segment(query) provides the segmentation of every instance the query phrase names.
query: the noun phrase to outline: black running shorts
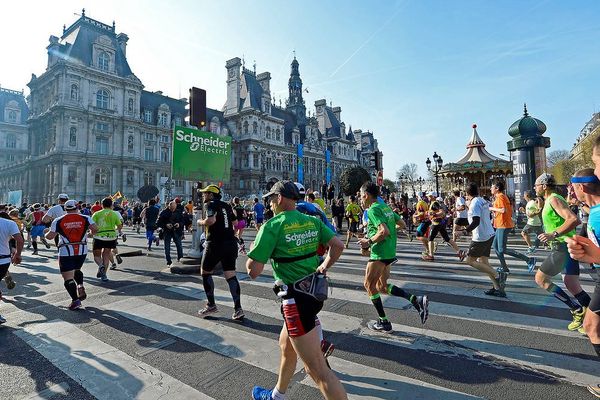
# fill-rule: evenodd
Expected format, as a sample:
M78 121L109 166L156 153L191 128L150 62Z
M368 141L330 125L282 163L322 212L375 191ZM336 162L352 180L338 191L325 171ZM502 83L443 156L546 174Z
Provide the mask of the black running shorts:
M224 271L235 271L236 267L236 261L238 254L238 242L234 240L219 243L213 242L205 242L206 246L203 252L201 263L202 271L211 272L220 261Z
M349 228L349 232L353 233L357 233L358 231L358 222L354 221L351 221L350 224Z
M468 251L467 255L474 258L485 257L489 257L492 245L494 239L494 235L486 241L471 241Z
M540 271L549 276L555 276L561 273L565 275L575 275L579 276L580 273L578 261L571 258L569 254L565 243L560 243L553 248L549 256L544 260L539 268Z
M387 266L397 261L397 258L392 258L390 259L369 259L369 262L380 262Z
M462 218L456 217L453 222L454 226L469 226L469 223L467 218Z
M589 310L595 313L600 315L600 282L596 284L595 289L591 297L591 300L589 306L588 305Z
M83 265L86 259L86 255L79 255L75 256L59 256L58 259L59 264L60 272L66 272L80 269Z
M299 337L310 332L316 326L315 321L317 315L323 307L323 302L320 302L310 295L298 292L288 285L288 294L284 297L281 308L282 313L287 331L290 337Z
M94 239L93 242L93 250L97 250L106 248L111 249L115 249L117 246L117 239L111 240L104 240Z

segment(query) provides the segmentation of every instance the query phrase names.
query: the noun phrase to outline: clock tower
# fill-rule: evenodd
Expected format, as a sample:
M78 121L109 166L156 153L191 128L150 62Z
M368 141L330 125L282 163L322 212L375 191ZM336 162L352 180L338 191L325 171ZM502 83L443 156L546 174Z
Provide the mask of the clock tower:
M296 117L298 126L306 125L306 109L302 94L302 81L299 72L299 64L295 56L291 64L291 72L288 84L289 96L286 105L286 110L292 112Z

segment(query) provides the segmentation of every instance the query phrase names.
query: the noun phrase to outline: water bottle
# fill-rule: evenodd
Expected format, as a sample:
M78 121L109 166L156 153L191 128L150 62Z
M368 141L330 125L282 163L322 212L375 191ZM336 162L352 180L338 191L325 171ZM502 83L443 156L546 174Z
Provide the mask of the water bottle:
M279 279L275 281L275 285L280 288L280 289L277 294L277 296L281 298L287 295L288 294L287 289L288 291L288 286L280 279Z

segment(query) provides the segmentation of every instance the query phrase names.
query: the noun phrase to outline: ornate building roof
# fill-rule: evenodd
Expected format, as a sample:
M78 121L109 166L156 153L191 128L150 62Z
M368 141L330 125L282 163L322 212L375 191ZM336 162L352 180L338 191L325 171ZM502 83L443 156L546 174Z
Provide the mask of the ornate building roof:
M510 127L508 132L511 137L528 137L541 136L546 131L547 127L541 120L531 117L528 113L526 104L524 104L524 112L523 117L513 123Z
M477 129L477 124L472 125L473 131L471 137L466 147L467 149L466 153L457 162L445 164L442 169L442 174L460 174L466 172L486 172L491 171L507 173L512 172L512 162L504 160L489 153L485 148L485 144L478 134Z

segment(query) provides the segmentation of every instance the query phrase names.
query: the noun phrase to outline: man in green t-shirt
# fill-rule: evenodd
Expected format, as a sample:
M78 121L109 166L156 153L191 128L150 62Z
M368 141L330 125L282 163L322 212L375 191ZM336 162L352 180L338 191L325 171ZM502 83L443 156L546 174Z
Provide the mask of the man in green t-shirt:
M415 296L392 284L386 283L389 277L391 264L396 261L396 256L397 224L401 219L399 215L395 213L384 203L379 203L377 199L379 195L379 188L374 182L367 182L359 189L363 208L367 209L368 222L367 227L367 235L357 241L362 248L370 248L371 253L365 273L364 286L371 300L377 311L379 317L378 321L369 323L368 327L374 331L388 333L392 333L392 326L385 313L380 294L385 294L402 297L408 300L419 313L423 325L428 317L428 296Z
M327 226L318 218L303 214L296 210L296 201L299 197L298 188L290 181L281 181L276 183L264 197L266 203L270 203L275 215L262 226L248 255L246 266L249 275L253 280L259 276L268 260L271 258L278 296L282 298L282 313L285 321L280 334L281 364L277 385L272 390L255 386L252 393L253 399L284 399L287 388L294 374L298 356L302 359L311 377L326 399L347 399L346 392L335 374L328 368L321 350L318 330L315 326L316 316L324 304L310 294L302 291L302 282L316 273L324 274L338 259L344 248L343 244ZM316 252L319 244L329 246L329 251L321 264Z
M110 197L102 199L103 209L94 213L92 218L97 226L97 232L94 236L93 247L94 260L98 266L97 276L104 282L108 281L106 273L110 262L111 250L116 248L117 244L118 232L121 232L122 226L122 221L119 215L112 209L113 201Z

